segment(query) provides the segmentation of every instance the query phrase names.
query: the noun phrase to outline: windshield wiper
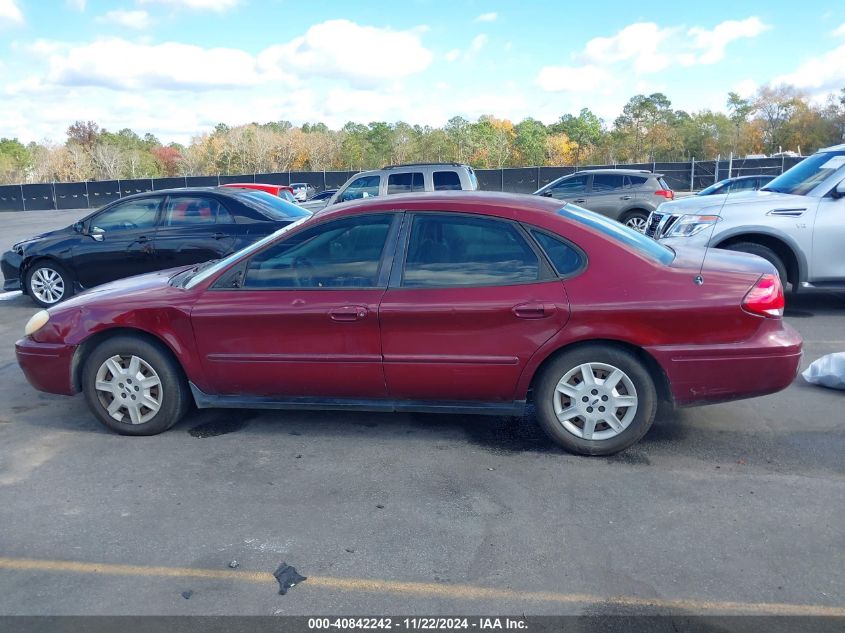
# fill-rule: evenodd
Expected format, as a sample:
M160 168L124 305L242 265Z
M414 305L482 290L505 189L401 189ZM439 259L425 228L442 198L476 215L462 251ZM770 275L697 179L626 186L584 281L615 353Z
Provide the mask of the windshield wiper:
M210 260L197 265L187 271L180 274L185 276L181 279L180 287L184 287L190 279L203 270L211 266L221 260L217 259L213 259L215 260Z

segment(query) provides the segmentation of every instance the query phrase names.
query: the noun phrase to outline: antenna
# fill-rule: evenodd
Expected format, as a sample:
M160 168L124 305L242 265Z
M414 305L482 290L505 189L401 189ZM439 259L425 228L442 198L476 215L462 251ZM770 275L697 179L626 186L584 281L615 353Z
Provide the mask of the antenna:
M705 249L698 273L693 280L696 285L700 286L704 284L703 269L709 249L709 245L712 239L718 219L711 226L710 233L706 242L705 243ZM717 218L721 219L722 212L731 194L729 189L727 193L725 194L716 216ZM719 158L716 158L714 178L718 179ZM732 177L731 171L729 168L728 178Z

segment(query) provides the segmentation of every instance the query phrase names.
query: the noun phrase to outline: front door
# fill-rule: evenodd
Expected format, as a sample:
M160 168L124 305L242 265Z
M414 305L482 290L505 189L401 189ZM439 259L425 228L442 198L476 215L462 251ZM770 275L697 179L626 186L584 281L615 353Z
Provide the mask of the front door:
M845 243L845 198L834 198L829 195L819 199L813 230L813 238L810 271L810 281L831 281L842 282L845 278L845 253L842 248Z
M380 307L384 364L388 391L391 398L433 401L513 401L518 378L532 354L567 323L569 309L563 284L549 269L518 224L503 220L445 213L423 214L413 215L403 268L396 269Z
M360 398L386 398L386 389L382 364L378 309L384 291L401 213L383 213L331 220L299 231L256 253L244 264L243 281L238 289L226 284L208 289L193 307L191 315L197 346L212 391L221 394L277 397Z
M157 212L163 200L163 196L151 196L121 202L109 207L86 221L86 235L82 236L73 251L73 262L78 281L85 287L90 287L118 279L152 271L158 268L154 246Z

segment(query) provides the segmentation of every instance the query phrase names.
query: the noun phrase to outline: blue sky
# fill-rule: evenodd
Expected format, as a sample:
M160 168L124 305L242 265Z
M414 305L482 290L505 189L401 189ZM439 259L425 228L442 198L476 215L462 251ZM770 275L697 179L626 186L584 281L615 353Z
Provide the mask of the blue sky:
M419 0L380 2L253 0L0 0L0 136L62 141L66 127L76 119L93 119L112 131L125 127L183 142L223 121L229 124L285 119L298 123L322 121L335 128L350 120L366 123L376 120L442 125L454 114L473 119L484 113L518 120L529 115L548 122L587 106L611 123L630 95L663 91L678 109L723 109L728 90L748 95L765 83L793 83L819 101L845 85L845 14L831 1L670 3L664 6L644 3L503 2Z

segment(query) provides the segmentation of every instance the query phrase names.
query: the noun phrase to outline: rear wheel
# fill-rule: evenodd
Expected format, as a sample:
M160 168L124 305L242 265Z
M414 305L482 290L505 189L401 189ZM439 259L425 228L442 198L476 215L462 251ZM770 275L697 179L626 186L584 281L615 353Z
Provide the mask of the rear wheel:
M41 260L34 263L27 272L25 280L27 293L35 303L42 307L50 307L73 295L73 282L71 276L65 268L50 260Z
M540 425L550 438L567 450L584 455L610 455L631 446L647 432L653 422L657 407L657 396L654 383L648 371L636 357L624 350L604 345L587 345L563 353L544 369L535 389L535 403Z
M626 213L622 220L623 224L641 233L645 233L646 230L649 213L640 210L637 210Z
M101 422L110 429L124 435L154 435L169 429L185 415L191 402L186 382L180 369L169 353L149 341L134 336L120 336L106 340L94 349L87 359L83 369L82 386L88 406Z
M760 244L749 242L740 242L723 247L728 250L756 255L766 260L774 266L784 286L788 283L786 267L781 258L771 249Z

